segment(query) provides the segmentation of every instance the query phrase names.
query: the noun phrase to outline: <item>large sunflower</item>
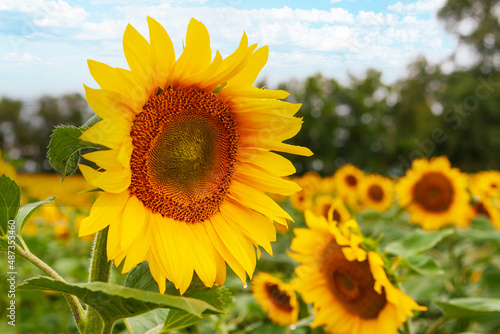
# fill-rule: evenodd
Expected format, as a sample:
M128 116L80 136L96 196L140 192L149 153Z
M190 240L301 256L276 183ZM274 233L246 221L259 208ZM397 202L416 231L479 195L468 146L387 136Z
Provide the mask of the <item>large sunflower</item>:
M466 175L462 173L456 168L452 168L449 161L446 157L437 157L430 160L424 159L417 159L413 161L411 169L406 172L406 175L399 180L395 187L396 193L399 198L399 205L406 208L410 215L410 220L415 223L421 225L423 229L428 230L438 229L447 224L455 224L461 226L466 226L470 222L471 214L469 207L470 196L466 189L467 185L467 180Z
M295 135L301 127L302 120L293 116L301 105L278 101L289 94L281 91L259 89L251 86L268 58L268 47L256 48L256 43L249 46L246 33L233 54L224 59L217 50L212 60L209 34L204 25L193 18L189 24L183 52L176 61L172 43L166 31L158 22L148 16L149 42L128 24L123 40L124 51L130 70L115 68L89 59L89 70L102 89L85 88L88 104L103 119L82 134L81 139L103 145L110 149L85 154L84 158L99 165L99 171L80 164L80 169L90 184L104 191L93 205L89 217L82 222L79 233L82 237L109 226L107 246L108 259L118 264L124 260L123 272L127 272L141 261L147 260L152 274L163 293L166 279L172 281L182 294L187 289L195 271L207 287L225 282L226 262L243 281L254 272L259 245L271 254L271 241L275 240L274 221L286 225L290 216L263 192L291 195L301 187L281 177L294 173L295 169L289 161L273 151L304 155L312 154L308 149L281 142Z
M357 224L352 220L338 226L333 222L328 222L322 217L316 216L310 212L306 212L306 222L309 228L294 229L296 236L292 241L290 256L301 263L296 269L297 277L294 285L306 303L313 303L313 308L316 314L312 327L323 326L329 332L339 334L396 333L401 325L412 315L412 310L426 310L392 285L385 272L382 258L375 252L366 252L360 246L363 239L360 235L352 232L357 229Z
M393 181L380 175L372 174L364 177L359 186L359 196L363 207L379 211L386 211L392 207L394 199L393 186Z
M269 319L273 322L282 325L291 325L297 322L299 309L296 293L290 284L285 283L278 278L266 273L261 272L252 279L252 293L264 311L268 313Z

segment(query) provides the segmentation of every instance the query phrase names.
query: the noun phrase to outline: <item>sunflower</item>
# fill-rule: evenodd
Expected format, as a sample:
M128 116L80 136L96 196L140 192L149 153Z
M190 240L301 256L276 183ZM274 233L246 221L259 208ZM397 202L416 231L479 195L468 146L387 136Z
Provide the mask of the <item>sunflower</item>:
M91 234L108 227L107 256L117 265L124 261L123 273L146 259L152 274L163 293L168 278L183 294L188 287L195 271L207 287L224 283L227 263L244 282L247 274L252 277L260 247L272 254L270 242L275 240L274 221L284 225L292 218L263 192L290 195L301 189L297 184L281 177L296 172L291 162L272 151L311 155L310 150L281 142L297 134L303 121L293 116L301 106L277 100L290 95L284 91L259 89L252 85L268 57L268 48L249 44L245 33L235 52L223 60L218 50L212 60L209 34L205 26L194 18L189 23L183 52L176 61L172 43L165 29L153 19L148 16L149 42L128 24L123 40L124 51L130 70L112 67L89 59L89 70L101 89L85 87L88 104L103 119L82 134L80 138L110 148L85 154L84 158L101 168L97 170L80 163L80 170L91 185L104 191L93 205L89 216L80 225L79 236Z
M493 226L497 229L500 229L500 210L494 203L492 199L485 198L478 201L473 204L472 203L473 217L480 216L484 216L488 218Z
M372 209L378 211L386 211L392 207L394 199L393 188L393 184L391 180L380 175L371 174L364 177L361 182L358 189L361 202L364 208Z
M485 197L496 198L500 197L500 171L492 170L488 171L484 171L471 175L469 179L470 189L473 196L476 196L481 198Z
M267 312L269 317L272 322L282 325L290 325L297 322L299 309L296 293L292 286L269 274L261 272L252 279L252 294L257 300L262 309Z
M293 282L306 303L312 303L316 315L311 327L324 326L328 332L340 334L389 333L396 333L400 327L415 310L425 310L426 308L418 305L409 297L393 286L386 275L382 258L375 252L366 252L360 247L363 237L358 234L357 225L353 219L338 228L335 222L328 222L322 217L316 216L310 212L306 212L306 222L309 228L294 229L296 236L292 241L290 256L301 263L296 269L297 277Z
M357 191L361 181L365 173L359 169L351 164L346 164L335 172L334 176L335 180L335 187L337 192L337 196L341 197L347 205L356 210L359 207Z
M351 215L349 211L345 206L340 198L334 198L330 196L326 195L321 195L316 198L313 212L317 215L325 218L329 221L335 221L341 223L345 222L351 218Z
M446 157L437 157L430 160L424 159L418 159L413 161L412 168L406 172L406 175L399 180L395 187L396 193L399 199L399 205L406 208L410 215L410 220L414 223L420 224L424 230L436 230L447 224L455 224L461 226L467 226L471 219L469 207L470 196L466 189L467 183L467 177L456 168L451 168L450 163Z

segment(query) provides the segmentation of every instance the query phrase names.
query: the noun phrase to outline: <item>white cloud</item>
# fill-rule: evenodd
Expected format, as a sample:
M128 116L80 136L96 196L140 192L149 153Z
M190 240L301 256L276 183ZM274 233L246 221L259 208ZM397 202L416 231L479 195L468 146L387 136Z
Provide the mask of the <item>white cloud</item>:
M38 56L30 54L26 52L22 54L20 54L15 52L11 52L4 55L3 59L8 62L12 62L17 64L20 65L24 65L38 63L43 63L43 62Z
M330 4L338 3L342 1L343 0L330 0Z
M415 2L405 3L399 1L396 3L387 7L388 10L399 12L413 12L411 13L420 12L435 12L443 6L446 0L420 0Z
M73 6L62 0L55 1L53 0L26 0L22 1L16 0L3 0L0 4L0 10L5 10L21 12L30 14L30 17L35 25L40 26L69 27L77 27L85 21L88 13L82 8L78 6Z

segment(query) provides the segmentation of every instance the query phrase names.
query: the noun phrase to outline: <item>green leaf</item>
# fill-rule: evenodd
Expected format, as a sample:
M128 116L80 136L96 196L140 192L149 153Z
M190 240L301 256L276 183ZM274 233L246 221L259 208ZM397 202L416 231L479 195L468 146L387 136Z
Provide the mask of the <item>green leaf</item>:
M15 226L17 222L15 218L20 206L20 202L21 194L20 189L16 182L11 179L4 174L0 176L0 225L2 233L8 234L8 226ZM11 220L15 220L15 224L13 225L7 223ZM10 229L13 235L16 230Z
M133 317L126 319L128 323L134 334L156 334L162 330L164 322L170 309L156 309L146 313Z
M476 297L472 297L470 298L459 298L450 300L447 302L436 301L435 304L439 307L443 309L447 317L452 318L459 318L476 317L493 315L494 316L500 316L500 299Z
M47 156L52 167L60 173L61 173L63 178L70 175L75 172L80 158L82 149L108 149L101 145L84 141L79 138L83 132L87 129L87 124L79 128L72 126L57 126L53 131L50 142L48 146L48 152Z
M195 275L190 286L186 291L183 296L198 299L206 302L222 312L232 301L231 293L226 287L220 286L216 286L212 288L206 288L201 280ZM142 262L129 273L125 281L125 286L144 290L158 292L158 286L150 273L147 262ZM176 329L180 329L195 324L201 320L200 318L188 313L183 310L175 310L173 309L168 312L166 319L164 318L164 325L162 329L159 333L164 333ZM178 296L179 292L171 282L167 282L165 293ZM148 316L141 320L139 316L134 319L129 319L131 324L143 321L150 322L152 317Z
M32 214L37 208L43 204L48 203L50 203L54 201L56 197L52 196L44 200L32 203L22 206L19 210L15 218L16 224L17 234L21 234L23 228L26 222Z
M47 277L37 277L28 280L17 287L20 290L47 290L66 293L76 296L83 302L96 310L105 322L113 323L118 319L130 317L144 313L157 308L169 308L182 310L200 318L207 313L216 314L221 312L209 304L203 301L185 297L173 296L139 290L112 284L99 282L69 284Z
M442 240L446 237L454 233L452 229L446 229L439 231L425 232L418 230L403 238L399 240L394 241L390 243L385 247L385 251L394 254L398 255L402 257L407 257L419 254L428 250L432 248Z
M413 270L423 276L436 276L443 275L444 271L436 261L436 260L428 256L421 255L419 256L411 256L407 258L407 263L409 268Z

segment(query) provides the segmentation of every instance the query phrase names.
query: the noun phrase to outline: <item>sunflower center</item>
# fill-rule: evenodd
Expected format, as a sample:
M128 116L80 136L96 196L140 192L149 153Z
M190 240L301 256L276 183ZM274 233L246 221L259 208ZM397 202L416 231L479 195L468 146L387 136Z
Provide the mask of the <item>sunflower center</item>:
M345 178L346 183L350 186L353 187L355 187L356 186L358 182L357 178L352 175L347 175Z
M372 274L367 260L360 262L347 260L342 251L341 247L335 241L331 241L325 250L324 255L323 271L326 276L327 285L332 293L336 298L348 312L358 315L364 319L373 319L377 318L380 312L385 306L387 302L384 288L380 295L374 289L375 281Z
M384 192L380 185L374 184L375 185L371 185L368 190L368 194L371 200L378 202L382 201L384 197Z
M190 223L206 220L216 212L224 199L230 184L235 164L238 139L235 129L235 124L227 105L213 94L193 89L186 90L182 89L178 90L169 89L150 99L144 107L142 112L136 116L131 132L133 148L131 164L132 175L129 190L151 210L163 216Z
M341 216L338 210L336 209L334 209L332 213L332 218L333 220L339 222L339 224L342 220Z
M413 196L415 201L426 210L439 213L445 211L449 208L453 201L454 190L452 184L449 179L442 174L437 172L429 172L421 177L421 178L415 185L413 189Z
M292 311L292 307L290 303L290 296L285 292L280 290L277 284L273 284L269 282L265 284L265 289L270 299L274 305L282 310L287 312L291 312Z
M491 219L490 214L488 210L484 204L485 203L480 202L477 202L475 206L475 210L477 215L484 215L489 218Z

